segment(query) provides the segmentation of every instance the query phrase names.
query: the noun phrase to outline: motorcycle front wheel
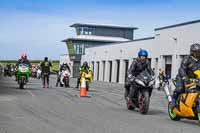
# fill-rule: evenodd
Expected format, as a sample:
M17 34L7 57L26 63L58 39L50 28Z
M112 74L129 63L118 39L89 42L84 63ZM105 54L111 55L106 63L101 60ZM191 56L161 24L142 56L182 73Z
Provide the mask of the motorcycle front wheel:
M200 123L200 98L198 98L198 102L197 111L197 118Z
M142 114L147 114L147 113L149 109L149 104L150 100L149 93L148 91L141 91L143 92L139 92L139 100L138 98L139 102L139 112Z
M170 102L168 105L168 113L171 120L178 121L180 120L180 117L177 116L176 113L175 114L170 106Z
M24 89L24 83L25 85L24 80L25 79L20 79L19 83L19 87L20 89Z

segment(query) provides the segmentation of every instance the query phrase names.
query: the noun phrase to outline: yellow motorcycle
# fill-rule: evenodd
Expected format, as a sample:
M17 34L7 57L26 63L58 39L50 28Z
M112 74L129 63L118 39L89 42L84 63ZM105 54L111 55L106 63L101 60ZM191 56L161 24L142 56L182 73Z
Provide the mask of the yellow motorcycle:
M185 118L189 119L196 120L200 121L200 70L197 70L193 73L197 76L196 77L195 79L190 79L191 83L186 85L185 87L186 89L184 93L180 94L176 101L176 106L172 108L169 103L168 109L168 113L170 118L173 120L177 121L181 119L181 118Z
M88 70L84 70L81 74L80 83L81 83L81 85L83 80L81 79L85 78L86 86L86 90L89 91L89 84L91 83L93 75L92 77L92 71Z

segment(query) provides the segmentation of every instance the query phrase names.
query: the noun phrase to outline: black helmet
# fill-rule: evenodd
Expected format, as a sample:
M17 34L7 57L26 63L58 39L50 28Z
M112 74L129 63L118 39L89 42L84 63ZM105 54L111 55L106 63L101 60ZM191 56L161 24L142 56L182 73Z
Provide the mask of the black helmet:
M83 64L83 67L87 67L88 66L88 62L86 60Z
M200 44L196 43L194 44L192 44L190 48L190 54L196 58L200 59Z
M48 57L45 57L44 60L47 61L48 61Z

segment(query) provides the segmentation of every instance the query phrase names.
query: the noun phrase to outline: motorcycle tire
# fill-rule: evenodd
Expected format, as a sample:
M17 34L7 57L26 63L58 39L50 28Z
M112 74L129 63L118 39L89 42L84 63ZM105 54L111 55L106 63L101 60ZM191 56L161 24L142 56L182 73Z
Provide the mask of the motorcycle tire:
M24 89L24 80L22 78L19 84L19 88L21 89Z
M173 112L170 106L170 102L168 105L168 114L171 120L178 121L181 119L181 118L176 115L177 114Z
M136 108L132 105L129 105L127 97L126 99L125 97L127 109L130 110L134 110ZM132 103L134 103L133 100Z
M65 88L69 87L69 81L65 80L67 81L64 82Z
M147 114L147 113L149 109L150 98L149 93L148 91L142 91L144 92L139 92L139 100L138 98L139 102L139 112L142 114Z

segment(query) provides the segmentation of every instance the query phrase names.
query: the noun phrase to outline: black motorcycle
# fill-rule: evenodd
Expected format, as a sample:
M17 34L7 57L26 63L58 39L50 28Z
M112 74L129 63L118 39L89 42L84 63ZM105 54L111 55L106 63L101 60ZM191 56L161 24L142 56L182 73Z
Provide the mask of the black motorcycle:
M125 98L126 100L127 108L130 110L132 110L136 108L139 108L139 112L142 114L147 114L149 108L150 98L152 93L153 87L155 80L155 78L147 71L145 70L136 77L134 85L135 89L134 96L132 100L132 104L131 106L127 98ZM127 93L126 91L125 93Z
M3 72L3 68L0 64L0 76L1 76Z
M8 76L11 77L12 75L11 68L7 67L5 67L4 70L4 76Z

